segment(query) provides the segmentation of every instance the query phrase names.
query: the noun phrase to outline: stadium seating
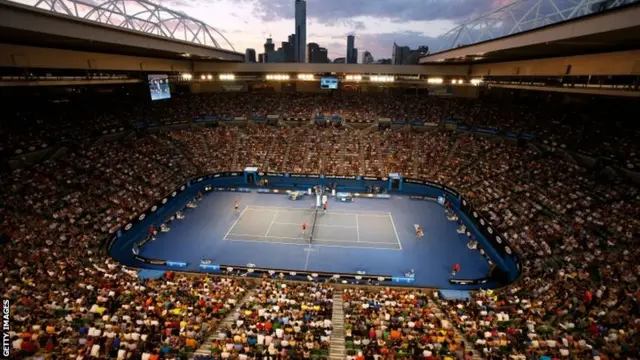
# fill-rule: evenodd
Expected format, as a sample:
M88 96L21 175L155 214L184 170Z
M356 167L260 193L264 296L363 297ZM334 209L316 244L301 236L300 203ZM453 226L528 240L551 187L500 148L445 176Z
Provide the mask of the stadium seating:
M286 358L310 358L316 355L325 357L328 355L329 339L331 334L332 298L333 288L322 284L300 284L271 281L262 281L238 309L230 326L219 329L220 335L213 339L212 354L220 354L223 358L232 357L240 350L249 357L258 354L268 354L275 357Z
M361 354L368 358L375 356L381 356L387 358L427 358L434 355L439 356L453 356L457 351L464 350L461 338L456 335L448 320L437 318L440 312L427 294L419 291L412 292L387 289L371 291L362 289L346 289L343 293L343 302L345 310L345 336L347 353L349 357L355 357Z
M620 109L563 107L535 108L525 102L517 104L404 96L353 94L341 96L287 94L263 95L227 94L180 97L162 105L82 108L43 108L40 113L14 112L2 124L1 137L5 155L20 155L44 143L51 145L65 138L65 153L0 176L0 233L12 238L0 257L2 272L2 296L12 300L12 345L21 356L53 354L71 358L144 358L148 355L169 358L190 353L203 344L217 324L243 300L237 320L242 322L224 339L215 339L213 350L249 353L243 348L258 314L272 301L283 302L278 311L298 314L297 306L313 296L323 309L302 322L306 325L331 319L331 287L315 284L290 285L289 290L278 289L279 283L266 281L253 290L250 283L240 280L170 274L165 278L140 282L134 273L108 260L99 250L102 239L185 179L200 173L256 167L279 171L383 176L393 171L443 182L464 192L522 255L524 272L520 281L499 292L479 292L471 301L444 301L410 291L344 289L348 355L422 354L427 358L461 357L463 336L487 357L496 358L638 358L639 291L637 261L640 251L635 242L640 232L640 192L622 178L608 178L579 167L557 150L566 148L587 149L593 154L606 155L625 169L639 169L637 134L621 131L620 126L598 127L607 116L625 116ZM308 119L316 113L329 112L344 115L346 127L316 127L310 122L301 126L196 127L150 134L140 131L116 141L86 141L111 129L132 129L134 121L167 123L208 113L231 117L271 114ZM459 119L470 125L539 133L540 144L518 144L501 138L455 133L440 128L416 133L404 128L383 131L350 128L349 122L372 122L381 117L442 123L444 119ZM322 335L323 328L300 330L299 337L313 336L311 356L324 358L328 344ZM305 355L310 345L284 349ZM238 351L236 334L242 341ZM43 115L52 121L42 124Z

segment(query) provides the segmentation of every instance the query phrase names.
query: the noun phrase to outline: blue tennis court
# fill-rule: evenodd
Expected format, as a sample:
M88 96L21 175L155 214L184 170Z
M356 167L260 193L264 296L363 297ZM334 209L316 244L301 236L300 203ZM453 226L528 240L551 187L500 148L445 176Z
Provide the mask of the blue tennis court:
M488 271L487 261L478 251L467 249L467 236L457 233L457 222L447 220L443 206L435 202L410 200L403 196L394 196L390 199L370 199L362 198L346 203L330 199L327 214L320 210L315 221L315 233L310 243L308 234L303 234L301 224L305 220L311 227L315 212L311 200L290 201L286 196L269 194L212 192L205 196L196 209L188 209L183 220L172 221L170 231L161 233L140 250L141 255L151 258L188 262L187 270L198 271L198 265L203 258L219 264L238 266L253 264L258 267L325 272L352 273L363 270L371 274L402 276L411 269L415 269L415 286L449 287L450 272L454 263L461 264L460 278L484 278ZM420 241L415 238L415 224L424 228L424 236ZM233 201L240 203L240 212L234 212Z

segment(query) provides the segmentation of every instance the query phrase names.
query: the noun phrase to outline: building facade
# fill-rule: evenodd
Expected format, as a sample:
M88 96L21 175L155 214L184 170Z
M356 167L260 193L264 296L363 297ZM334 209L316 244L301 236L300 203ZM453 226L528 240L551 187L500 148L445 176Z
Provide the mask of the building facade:
M307 63L329 63L328 56L328 49L321 47L316 43L309 43L307 47L307 57L308 55Z
M355 46L355 36L353 35L348 35L347 38L347 45L346 62L349 63L357 63L357 56L355 59L353 58L354 54Z
M400 46L394 43L392 53L392 64L397 65L414 65L418 64L420 58L427 55L429 51L428 46L420 46L416 49L412 50L407 46Z
M362 63L365 64L372 64L374 63L374 59L372 55L369 51L365 51L363 54L362 59Z
M295 51L296 43L296 38L295 34L290 34L287 42L282 42L282 46L284 53L285 58L285 62L296 62L296 49Z
M307 58L306 52L307 48L306 43L306 0L295 0L295 47L296 57L295 61L303 63L306 62Z
M407 46L403 46L397 45L394 41L392 52L392 64L396 65L400 65L405 64L405 63L408 59L410 54L410 48Z
M264 46L264 53L267 54L267 53L275 51L275 45L273 42L272 38L267 38L265 43Z
M255 49L249 48L247 48L245 54L245 62L248 63L255 63L256 61L256 53Z

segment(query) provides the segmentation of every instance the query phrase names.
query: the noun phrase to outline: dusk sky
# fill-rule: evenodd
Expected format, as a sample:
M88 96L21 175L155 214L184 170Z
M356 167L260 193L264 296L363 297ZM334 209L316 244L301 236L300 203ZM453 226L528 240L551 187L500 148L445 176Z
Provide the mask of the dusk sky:
M356 37L356 47L361 55L367 49L376 58L390 58L393 42L414 47L421 45L435 47L436 38L470 17L476 16L512 0L307 0L307 42L315 42L328 49L330 58L342 57L346 56L346 36L353 33ZM181 11L221 30L237 50L243 52L247 48L255 48L257 53L263 52L263 44L270 34L277 46L294 32L294 0L160 0L160 4L175 10Z
M315 42L329 49L329 58L344 57L346 53L346 36L354 33L360 56L366 50L370 51L376 59L383 58L390 58L393 42L413 48L424 44L435 50L438 46L438 37L462 22L496 8L512 2L512 0L307 0L307 42ZM263 52L263 44L270 34L277 46L294 32L294 0L156 0L155 2L166 7L183 13L205 22L221 31L238 52L244 52L246 48L254 48L257 53ZM32 4L37 0L15 0L22 3ZM83 0L92 3L102 3L104 0Z

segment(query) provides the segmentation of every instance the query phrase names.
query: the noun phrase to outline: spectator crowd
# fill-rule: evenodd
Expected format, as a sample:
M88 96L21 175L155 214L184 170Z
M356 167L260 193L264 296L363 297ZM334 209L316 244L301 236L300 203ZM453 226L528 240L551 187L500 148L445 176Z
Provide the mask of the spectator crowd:
M248 358L259 356L287 359L310 359L317 356L327 358L332 326L331 320L332 314L333 288L319 283L299 284L264 280L249 296L243 304L238 308L231 326L219 329L220 333L212 342L212 354L219 354L223 358L236 358L242 355Z
M5 126L0 130L4 149L36 147L65 139L65 146L35 164L0 174L0 233L7 240L0 257L2 298L11 299L12 346L17 357L56 355L72 359L165 359L181 357L199 347L222 318L229 314L252 286L239 279L168 274L160 279L139 281L135 273L109 260L101 249L103 239L187 179L198 174L256 166L273 171L384 176L391 172L437 181L462 191L519 252L524 266L520 281L499 292L483 291L466 301L444 301L415 291L346 289L343 293L347 347L353 357L464 358L464 346L456 328L488 358L565 358L586 359L637 358L640 326L639 249L635 244L640 232L640 191L625 179L579 167L561 149L589 144L592 152L617 159L624 168L637 170L637 133L613 134L618 125L593 133L599 112L584 116L565 109L562 124L545 109L532 110L528 106L430 98L421 102L406 96L361 95L233 95L213 97L194 96L142 110L130 105L115 113L107 108L84 108L69 115L57 107L17 115L26 121ZM330 334L333 288L315 283L294 285L264 280L234 314L235 323L211 346L219 356L254 356L259 353L291 359L326 355ZM295 117L342 113L346 121L368 122L381 117L416 119L436 123L455 117L470 125L536 132L541 141L524 143L437 128L422 133L404 128L379 131L373 128L256 125L209 128L188 125L162 132L125 132L132 126L121 117L164 121L209 113L235 117L274 113ZM115 126L121 136L96 141L89 135Z

